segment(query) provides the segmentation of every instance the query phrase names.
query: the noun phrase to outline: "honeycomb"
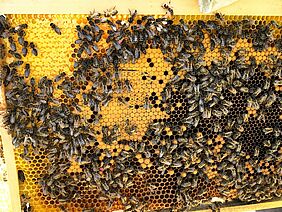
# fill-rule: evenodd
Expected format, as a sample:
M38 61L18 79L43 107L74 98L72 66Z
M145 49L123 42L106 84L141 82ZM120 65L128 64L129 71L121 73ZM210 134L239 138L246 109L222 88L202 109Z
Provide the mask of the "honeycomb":
M158 36L155 40L150 38L140 53L140 58L130 62L124 61L120 63L116 74L115 67L103 68L98 73L91 69L86 71L84 67L96 62L93 58L108 54L110 47L107 37L114 29L105 23L99 23L100 30L106 32L99 43L97 52L93 46L92 61L78 38L79 27L86 30L90 23L86 15L24 15L13 14L6 16L13 27L25 23L29 26L25 29L24 39L34 43L38 53L37 57L31 53L32 48L22 60L30 65L30 76L22 78L12 86L6 86L7 111L9 120L16 115L16 120L23 125L11 134L15 138L20 135L24 136L24 145L19 145L17 139L13 139L17 169L23 171L25 179L19 182L23 209L28 201L33 211L120 211L157 211L167 209L184 211L206 203L210 204L213 197L223 198L226 202L239 201L244 202L269 200L281 196L281 162L282 146L281 141L282 99L281 72L282 61L281 54L281 27L276 27L272 20L281 25L281 17L264 17L224 16L224 27L210 32L197 29L204 23L213 23L215 16L173 16L173 22L178 23L182 18L190 29L194 29L198 33L191 36L191 41L195 38L200 39L200 43L191 42L189 54L178 55L178 62L163 47L167 41ZM225 37L240 20L245 26L240 29L241 36L226 43L227 48L223 48L212 34L216 32ZM33 107L23 106L18 112L10 96L15 87L24 90ZM110 99L102 99L97 105L97 99L105 90L109 91L114 90ZM171 37L167 37L171 50L181 42ZM129 15L119 15L109 18L112 22L118 20L128 20ZM179 69L179 63L190 56L192 62ZM103 85L103 80L114 74L117 79ZM46 97L49 86L53 88L53 101ZM57 25L61 31L60 36L50 27L50 23ZM17 68L19 76L25 76L25 65ZM96 73L100 77L102 86L91 80ZM11 54L7 54L4 63L10 63L15 60ZM138 25L144 16L136 15ZM59 128L66 130L60 135L56 132ZM7 47L12 45L5 38L4 42ZM37 87L33 88L31 79L35 80ZM15 41L17 49L22 49L21 45ZM47 129L43 123L50 120ZM18 37L15 33L12 38L17 41ZM231 69L223 69L227 63ZM208 102L208 106L202 104L203 100ZM265 27L272 22L271 29ZM67 127L76 126L72 131ZM89 101L90 95L96 98ZM40 104L36 103L36 98L40 100Z

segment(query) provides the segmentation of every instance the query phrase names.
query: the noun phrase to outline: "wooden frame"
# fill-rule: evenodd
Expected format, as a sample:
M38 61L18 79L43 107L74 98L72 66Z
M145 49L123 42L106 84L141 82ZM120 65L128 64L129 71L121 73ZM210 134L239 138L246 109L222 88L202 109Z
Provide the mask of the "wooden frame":
M3 147L5 162L7 165L7 172L9 192L10 198L8 198L11 202L11 208L13 212L19 212L21 211L21 207L19 191L19 184L18 180L16 164L14 154L14 148L12 143L12 139L11 135L9 135L7 130L3 125L3 116L5 112L6 109L5 94L4 86L1 87L0 106L0 124L1 122L0 133Z
M22 14L26 13L31 14L54 14L58 13L71 14L87 13L94 8L99 11L102 11L111 7L115 6L121 14L128 14L128 8L132 9L137 8L140 14L163 14L164 12L160 5L166 1L159 0L122 0L118 1L110 0L104 0L102 5L96 0L74 0L70 2L65 0L52 0L40 1L28 0L24 1L10 0L4 0L0 2L1 13L8 14L18 13ZM228 7L220 9L221 13L231 15L239 15L282 16L282 0L247 0L239 0ZM0 128L0 132L2 139L5 158L7 165L7 170L11 201L12 209L13 212L19 212L21 211L18 181L12 139L3 125ZM198 4L198 0L173 0L172 3L175 14L182 15L200 15ZM246 211L280 207L282 206L282 199L281 201L269 202L247 205L227 207L220 209L224 212ZM4 121L2 116L6 109L4 88L1 88L0 105L0 122ZM200 210L203 211L211 211L209 210Z
M0 3L1 13L8 14L54 14L58 13L63 14L84 14L95 8L96 10L101 11L116 6L116 8L120 14L128 14L128 9L138 9L138 13L143 14L164 14L164 10L160 7L162 3L169 2L169 0L121 0L117 1L113 0L104 0L103 2L96 0L74 0L70 1L62 0L46 0L42 1L34 0L2 0ZM237 0L236 2L229 6L220 9L221 13L229 15L259 15L278 16L282 15L282 0ZM201 15L198 4L198 0L171 0L175 15Z

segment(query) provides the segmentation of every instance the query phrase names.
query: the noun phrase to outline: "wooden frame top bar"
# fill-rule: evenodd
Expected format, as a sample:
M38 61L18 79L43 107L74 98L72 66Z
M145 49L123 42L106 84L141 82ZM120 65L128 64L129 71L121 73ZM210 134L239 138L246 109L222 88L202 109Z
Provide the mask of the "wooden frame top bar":
M88 14L90 10L96 9L98 12L116 6L116 8L120 14L129 14L128 9L137 9L139 14L164 14L165 12L161 7L162 4L170 0L119 0L121 1L107 0L102 1L94 0L74 0L70 1L62 0L46 0L42 1L38 0L27 0L23 1L15 0L1 0L0 3L1 13L6 14ZM262 16L266 15L271 16L278 16L282 15L282 0L238 0L230 5L219 10L224 14L233 15L258 15ZM199 9L198 0L171 0L175 15L198 15L202 14Z

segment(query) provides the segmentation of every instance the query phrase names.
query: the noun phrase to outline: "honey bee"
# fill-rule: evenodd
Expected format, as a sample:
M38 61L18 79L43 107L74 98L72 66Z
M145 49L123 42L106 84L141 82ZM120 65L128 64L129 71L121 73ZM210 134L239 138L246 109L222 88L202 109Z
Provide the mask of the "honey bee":
M104 11L104 16L106 17L110 17L114 16L118 14L118 10L114 9L117 7L115 6L112 8L108 9Z
M67 210L65 206L64 205L60 205L60 207L59 207L61 212L67 212Z
M215 18L219 20L220 22L224 22L224 15L220 13L216 12L218 13L215 13Z
M270 147L271 145L271 141L269 140L265 140L263 145L266 147Z
M20 66L24 63L22 60L18 60L20 61L11 62L9 65L9 67L14 68Z
M32 212L33 210L33 209L30 204L29 202L30 198L31 197L29 197L25 194L23 194L20 196L21 204L22 211L27 212Z
M133 88L129 80L127 78L124 83L127 90L129 92L133 91Z
M32 50L33 51L31 51L33 55L37 56L38 55L38 51L34 43L32 41L29 45Z
M0 14L0 23L3 28L9 28L9 24L7 19L5 15L4 14Z
M244 86L242 87L240 87L239 90L244 93L249 93L249 88Z
M0 44L0 59L4 59L5 55L6 57L5 52L5 45L4 44Z
M262 90L259 86L257 89L256 87L256 90L254 90L253 94L256 98L262 91Z
M59 35L61 35L61 31L59 27L53 23L50 23L50 27Z
M199 168L201 169L206 166L206 163L203 159L198 165Z
M28 64L25 65L25 70L24 74L25 78L28 78L30 73L30 65Z
M264 128L263 131L266 135L272 133L273 132L273 128L271 128L267 127L269 128Z
M263 104L267 101L266 100L268 97L267 93L263 94L258 98L258 102L259 104Z
M254 157L258 157L260 152L259 148L257 147L255 147Z
M264 83L263 89L265 90L269 90L271 83L270 79L266 79Z
M270 106L274 104L273 103L277 100L277 98L276 94L273 93L271 94L267 97L265 107L272 107Z
M240 153L242 148L242 144L240 142L237 146L236 151L238 153Z
M123 105L127 105L129 103L125 100L126 99L122 97L118 97L118 102L119 102Z
M280 129L276 128L274 130L274 136L276 137L280 137L278 136L282 135L282 133Z
M28 52L28 48L27 50L28 44L28 42L26 41L24 41L24 46L23 44L22 51L21 52L24 57L26 57L26 56Z
M168 3L165 3L161 5L162 8L167 10L166 15L167 13L168 17L175 15L174 14L174 12L171 5L171 4L170 0Z
M94 10L89 12L90 16L88 17L94 18L98 18L102 16L102 14L98 12L95 11L95 8Z
M136 133L137 129L137 126L135 125L130 124L129 120L127 119L126 118L125 127L125 131L128 135L132 135L132 134Z
M130 16L128 20L129 23L133 23L135 18L137 14L137 10L132 10L134 11L129 10Z
M145 97L145 102L143 106L146 110L150 109L152 106L149 102L149 98L147 97Z
M15 57L17 59L22 59L22 56L18 53L11 50L9 50L8 53Z
M205 107L205 108L202 115L204 119L205 118L207 119L211 118L212 111L211 108L207 107Z
M22 170L18 170L18 178L20 182L24 183L26 178L25 179L25 175L23 171Z
M230 87L228 90L231 94L236 95L237 94L237 90L233 87Z
M10 36L8 39L10 45L10 49L12 52L16 52L17 50L16 45L14 41L13 37Z

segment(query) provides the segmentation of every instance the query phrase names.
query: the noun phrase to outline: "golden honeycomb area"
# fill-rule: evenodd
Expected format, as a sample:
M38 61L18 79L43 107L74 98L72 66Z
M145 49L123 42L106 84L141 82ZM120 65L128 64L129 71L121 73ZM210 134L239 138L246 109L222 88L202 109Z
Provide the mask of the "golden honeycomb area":
M86 48L78 38L79 26L86 31L89 24L88 15L39 15L11 14L6 16L12 27L27 23L28 27L24 31L24 40L34 43L39 54L35 56L29 48L27 55L20 59L25 63L17 68L19 76L26 76L25 64L30 64L30 76L20 78L18 85L26 84L28 88L32 88L31 78L34 78L38 86L32 91L38 94L41 102L34 103L35 95L22 87L5 86L6 92L8 119L11 123L13 114L22 126L14 131L10 130L13 138L13 145L17 143L16 135L23 134L23 141L15 149L15 155L17 170L24 174L24 178L19 176L19 187L23 211L28 201L32 211L85 211L186 211L203 207L221 207L234 203L257 202L281 199L282 189L282 173L281 169L282 147L282 80L281 31L282 17L252 16L224 16L225 32L215 28L214 31L227 37L228 33L237 22L244 20L248 24L248 29L240 29L246 36L230 42L230 49L221 47L210 32L206 31L202 34L192 34L198 39L202 39L202 46L192 47L188 53L178 60L171 62L172 56L161 49L166 40L148 41L138 60L119 64L117 77L122 83L123 87L118 92L118 81L107 84L102 89L91 79L97 73L103 87L103 80L117 74L113 67L96 72L92 69L88 72L84 72L83 65L87 64L88 53L80 53L82 48ZM102 56L108 54L110 45L106 37L114 30L108 22L96 24L105 32L98 44L98 51L91 50L91 55ZM189 29L217 19L213 16L173 16L173 24L183 19ZM11 104L10 96L21 89L28 94L34 107ZM2 64L11 64L16 59L8 51L12 44L6 39L1 38L6 46L6 56ZM176 69L183 58L201 54L201 60L192 62L182 68ZM114 90L110 99L103 99L99 105L95 102L99 95L103 96L103 90ZM49 82L53 85L53 101L44 96ZM107 18L113 23L118 20L128 20L130 15L117 15ZM273 31L265 33L263 26L270 24L274 20L279 27L273 26ZM23 48L18 42L19 37L16 32L12 37L19 53ZM259 29L271 39L253 37ZM198 86L190 87L191 82L201 84L202 93L196 96ZM214 196L225 201L222 205L210 202ZM51 117L56 124L48 123L50 128L45 128L42 123ZM51 22L60 28L61 36L50 27ZM51 128L66 130L63 136ZM134 24L140 20L145 16L137 15ZM197 69L195 76L190 73L190 69ZM203 99L211 104L201 106ZM77 127L72 132L70 125ZM9 129L16 126L14 121ZM234 86L228 85L230 79ZM229 63L230 69L224 68ZM90 99L90 94L97 97ZM157 19L163 16L152 16ZM210 77L208 72L215 74ZM181 42L176 40L176 46ZM189 92L195 92L191 97ZM218 76L225 79L220 81ZM75 68L77 62L81 63ZM195 101L191 98L201 99ZM46 76L46 81L41 79Z

